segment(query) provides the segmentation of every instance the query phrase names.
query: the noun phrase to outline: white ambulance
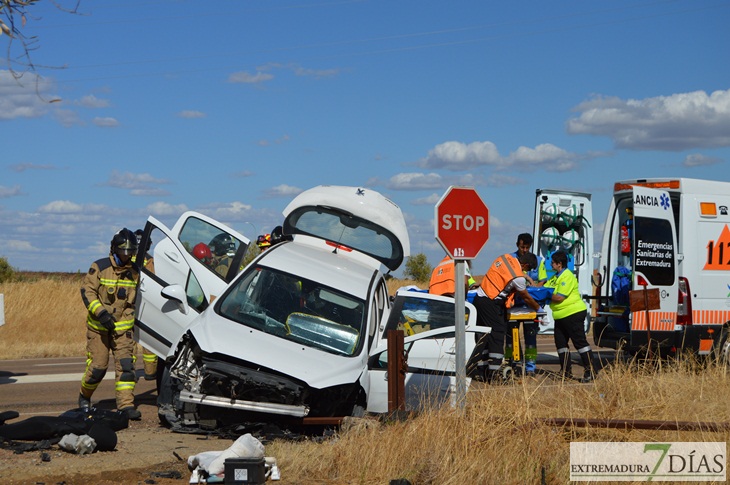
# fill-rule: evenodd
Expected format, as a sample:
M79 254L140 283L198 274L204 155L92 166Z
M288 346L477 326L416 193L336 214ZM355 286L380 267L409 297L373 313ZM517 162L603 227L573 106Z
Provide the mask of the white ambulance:
M599 258L602 284L596 291L594 305L596 317L593 332L596 345L634 351L646 347L648 341L664 355L671 355L684 349L695 351L701 355L715 353L727 360L730 349L728 331L730 321L730 183L682 178L622 180L614 184L613 197L608 211ZM634 298L634 305L627 296L632 289Z
M593 257L593 225L591 195L587 193L548 189L536 189L535 216L533 230L533 251L544 266L548 277L552 276L552 269L549 263L551 254L560 249L566 251L569 260L568 266L575 274L578 280L579 290L582 295L588 295L592 293ZM545 304L547 315L544 319L544 325L540 325L540 334L553 334L554 324L549 306ZM589 331L590 313L586 318L585 329Z

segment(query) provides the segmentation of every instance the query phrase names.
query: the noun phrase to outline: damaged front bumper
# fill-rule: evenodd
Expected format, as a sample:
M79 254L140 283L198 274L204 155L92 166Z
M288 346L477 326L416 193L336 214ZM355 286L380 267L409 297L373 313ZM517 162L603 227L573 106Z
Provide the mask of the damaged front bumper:
M291 405L248 401L208 395L190 391L181 391L179 397L180 402L239 410L244 411L281 415L303 418L309 414L309 407L301 405Z

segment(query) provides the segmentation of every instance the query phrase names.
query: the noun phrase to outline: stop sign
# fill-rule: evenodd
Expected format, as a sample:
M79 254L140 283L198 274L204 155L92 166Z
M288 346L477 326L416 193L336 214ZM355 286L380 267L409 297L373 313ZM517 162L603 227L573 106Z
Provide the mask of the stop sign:
M487 241L489 236L488 219L488 209L474 188L450 186L435 207L435 237L447 253L454 259L474 259Z

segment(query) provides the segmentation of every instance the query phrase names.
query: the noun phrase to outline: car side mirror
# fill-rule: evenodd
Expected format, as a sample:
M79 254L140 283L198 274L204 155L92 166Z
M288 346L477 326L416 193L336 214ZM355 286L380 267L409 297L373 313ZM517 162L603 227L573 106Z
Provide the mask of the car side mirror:
M188 315L189 309L186 296L185 291L181 285L173 284L163 288L161 291L161 295L165 298L174 302L177 304L179 309L183 314Z

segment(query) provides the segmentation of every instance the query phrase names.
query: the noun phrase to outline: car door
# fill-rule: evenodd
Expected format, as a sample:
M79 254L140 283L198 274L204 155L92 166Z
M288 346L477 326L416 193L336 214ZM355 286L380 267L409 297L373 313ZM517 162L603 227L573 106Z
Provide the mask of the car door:
M135 340L160 357L166 357L191 323L226 287L237 274L250 242L247 238L234 230L204 215L192 211L183 213L171 230L153 217L149 216L136 260L145 262L141 269L136 306ZM208 246L209 242L225 234L231 242L230 268L226 271L217 271L217 261L200 260L195 257L193 249L200 244Z
M456 383L455 361L456 345L454 319L455 304L453 298L412 291L400 290L395 297L384 335L390 330L404 331L404 347L407 357L407 370L405 378L405 397L407 410L415 410L434 405L440 405L447 402L454 406ZM388 412L387 339L381 345L371 352L368 364L369 380L368 411L376 413ZM489 327L476 327L476 309L469 303L465 301L466 359L474 352L477 338L489 332Z

